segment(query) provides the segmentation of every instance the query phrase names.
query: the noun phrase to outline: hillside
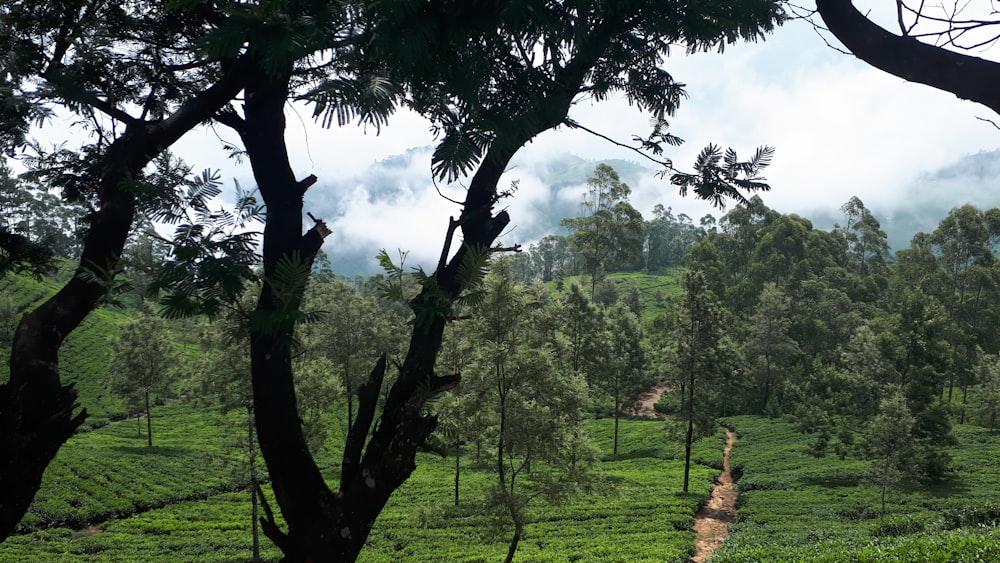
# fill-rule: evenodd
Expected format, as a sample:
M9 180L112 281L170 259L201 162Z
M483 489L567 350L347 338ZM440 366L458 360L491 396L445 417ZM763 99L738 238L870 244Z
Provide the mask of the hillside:
M121 401L107 395L106 385L109 361L107 341L116 332L118 326L130 317L128 311L105 308L99 308L86 318L79 328L70 334L60 352L60 364L63 383L72 383L79 393L78 403L90 413L84 427L95 427L103 425L113 418L119 418L127 414ZM5 382L9 374L10 344L17 317L55 292L61 286L60 279L64 279L68 272L60 272L57 278L37 280L24 275L10 276L0 279L0 302L8 304L0 305L0 309L9 311L0 330L0 380Z
M0 562L246 561L250 550L249 497L245 452L239 443L245 432L240 410L225 415L191 390L153 411L157 442L149 449L135 419L119 420L125 411L105 395L109 335L139 311L99 309L70 339L63 354L63 376L80 387L82 404L97 415L61 449L18 533L0 545ZM782 418L740 416L723 419L742 436L731 451L740 507L729 537L712 561L910 561L913 554L932 561L995 560L999 557L996 461L1000 454L1000 433L967 424L955 424L956 445L941 447L954 460L943 480L931 483L917 480L889 492L886 514L881 512L879 488L870 481L870 462L856 457L814 456L818 433L804 433ZM683 463L682 428L659 420L623 419L619 455L612 455L613 420L590 414L583 427L598 447L593 479L552 503L533 503L517 559L532 562L685 561L695 552L694 516L707 499L721 467L725 432L720 428L694 444L691 493L680 493ZM491 561L503 558L509 533L483 508L494 478L490 461L470 445L444 458L429 452L418 457L416 472L394 496L378 520L360 561L371 563L403 561ZM682 268L660 276L637 273L611 273L607 277L623 296L634 283L646 324L680 300ZM316 459L329 482L337 482L344 429L340 417L346 406L341 396L323 424L330 437ZM2 282L8 301L34 302L55 289L55 282L9 277ZM190 357L200 354L201 331L196 324L173 325L172 338ZM677 394L666 394L656 409L661 413L680 413ZM586 278L572 277L548 284L556 295ZM264 559L276 561L281 553L265 540ZM459 504L455 504L456 460L460 467Z

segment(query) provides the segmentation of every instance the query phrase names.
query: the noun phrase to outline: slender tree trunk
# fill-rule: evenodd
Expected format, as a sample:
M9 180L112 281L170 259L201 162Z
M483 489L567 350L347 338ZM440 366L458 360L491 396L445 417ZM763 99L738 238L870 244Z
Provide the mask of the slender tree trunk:
M347 400L348 404L347 407L347 428L350 429L354 423L354 395L356 391L352 387L352 383L349 378L345 377Z
M460 469L461 447L461 443L456 440L455 465L455 478L454 501L455 506L459 506L460 502Z
M151 426L151 411L149 395L149 391L147 388L144 393L145 399L145 408L147 419L147 434L148 448L152 448L153 444Z
M251 500L252 526L252 561L256 563L261 560L260 553L260 539L259 508L257 494L259 487L259 483L256 464L256 442L254 428L253 406L247 406L247 428Z
M886 512L886 495L888 484L888 478L883 478L881 490L881 515L885 516Z
M512 563L520 540L523 533L523 525L519 519L515 523L515 530L510 542L507 555L505 559L505 563Z
M140 438L142 437L141 412L137 411L136 415L137 423L137 437Z
M619 423L621 407L620 397L616 394L615 399L614 424L613 451L614 456L618 456L619 444Z
M693 440L694 418L694 376L692 371L690 377L688 388L688 414L687 427L685 439L685 455L683 485L683 492L688 492L689 488L689 481L691 452Z
M965 422L966 410L967 406L968 388L968 384L962 384L962 406L960 410L960 419L959 424L964 424Z

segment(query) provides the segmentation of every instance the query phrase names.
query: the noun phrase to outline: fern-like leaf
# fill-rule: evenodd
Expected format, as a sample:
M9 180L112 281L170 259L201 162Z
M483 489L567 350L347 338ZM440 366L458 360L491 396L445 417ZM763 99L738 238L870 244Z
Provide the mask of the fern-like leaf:
M435 149L432 158L432 173L436 179L450 182L469 173L481 159L485 149L486 141L469 132L454 128L448 130L443 138Z

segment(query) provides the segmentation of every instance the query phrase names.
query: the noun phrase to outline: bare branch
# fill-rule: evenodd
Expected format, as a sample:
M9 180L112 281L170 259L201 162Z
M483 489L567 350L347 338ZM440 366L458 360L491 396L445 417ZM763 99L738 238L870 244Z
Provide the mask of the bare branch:
M660 160L647 154L637 147L620 142L614 139L580 124L580 123L568 118L566 118L565 123L569 128L579 129L605 140L617 146L628 149L657 164L668 168L672 168L672 163L668 160Z
M999 130L1000 130L1000 126L996 122L991 119L985 118L976 115L976 119L982 121L986 122L990 124L995 128Z

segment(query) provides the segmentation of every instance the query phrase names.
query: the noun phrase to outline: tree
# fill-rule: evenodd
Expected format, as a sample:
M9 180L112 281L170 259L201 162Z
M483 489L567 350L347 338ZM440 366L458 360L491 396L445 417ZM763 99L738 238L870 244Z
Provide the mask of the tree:
M789 336L791 321L789 314L790 299L773 283L768 282L764 286L753 314L750 318L743 356L748 360L747 372L756 384L759 401L756 411L764 413L777 412L780 408L782 384L782 376L789 367L790 361L800 353L797 342Z
M306 297L310 309L322 312L324 318L318 322L308 323L301 328L301 339L306 357L313 359L323 358L331 364L347 394L346 429L353 424L355 417L355 394L367 375L367 367L373 364L383 352L394 357L402 346L402 321L392 318L373 297L360 294L339 279L321 283L312 283Z
M501 13L430 1L416 10L389 3L372 3L362 19L372 24L369 46L374 65L411 88L409 104L434 122L441 135L431 169L443 181L471 174L461 216L450 222L439 262L432 273L418 272L421 293L409 301L415 315L409 348L387 397L378 403L387 362L379 361L359 391L358 415L346 439L339 491L335 494L326 485L296 426L289 346L303 284L277 284L278 264L299 265L305 273L325 233L320 226L302 236L301 194L314 180L296 181L287 164L287 154L281 136L284 125L281 105L289 94L289 64L251 72L242 122L229 113L222 116L240 131L268 211L264 234L264 284L259 304L260 319L268 319L267 328L254 334L252 349L257 425L262 449L289 532L282 532L272 520L264 529L291 559L353 560L363 546L374 521L391 494L413 472L415 452L426 445L437 421L420 407L430 398L457 385L458 375L436 375L434 365L453 306L475 282L493 243L509 222L507 211L492 211L506 193L497 189L499 178L516 151L540 132L561 125L577 125L565 116L577 95L624 91L643 108L663 116L674 111L680 87L657 67L660 53L679 42L699 50L742 38L756 38L783 18L776 2L758 0L742 5L742 21L731 26L727 11L701 14L695 26L658 3L640 3L627 10L607 10L604 3L564 9L562 5L516 5ZM334 116L338 115L336 80L314 98ZM707 186L698 197L730 197L740 189L731 182ZM384 92L381 83L364 82L358 90ZM666 123L662 122L647 146L657 147ZM648 39L635 44L622 40L638 32ZM460 229L463 244L452 252L453 237ZM311 20L301 22L309 29L328 30ZM530 56L539 47L544 57ZM378 410L380 423L372 429Z
M123 326L119 337L112 341L109 384L111 391L124 397L128 400L131 407L137 409L137 420L139 419L138 410L142 410L146 415L148 447L153 447L151 404L151 396L162 395L168 392L171 383L176 373L179 356L169 338L163 323L155 317L144 315L142 317Z
M585 266L591 277L591 299L595 298L595 289L602 276L606 273L637 262L642 253L642 237L645 227L641 214L627 202L631 190L626 183L622 183L615 169L605 164L598 164L588 182L581 204L587 214L582 217L563 219L562 224L575 232L572 237L573 245L584 258Z
M8 270L24 270L37 274L42 273L44 264L35 260L44 255L64 257L74 259L78 257L80 248L78 232L83 221L85 207L77 202L67 202L32 181L29 174L15 176L5 160L0 165L0 272Z
M982 356L977 367L980 373L979 378L980 382L977 387L980 404L980 415L988 428L992 431L996 429L1000 412L1000 359L996 356Z
M591 359L598 348L598 342L594 328L598 323L597 309L588 299L578 284L570 284L569 291L563 298L560 311L562 318L561 331L567 340L567 366L570 371L577 375L585 374L592 363Z
M243 415L243 423L246 433L247 472L249 476L251 509L252 561L260 562L260 534L258 492L261 480L258 468L257 439L253 421L253 396L250 378L250 367L248 350L249 340L246 331L246 313L249 303L243 303L244 308L235 309L215 323L214 329L207 334L204 340L204 354L197 368L199 376L198 386L201 396L213 398L224 413L239 409Z
M915 420L909 411L906 400L898 390L881 400L878 413L867 426L864 436L866 456L873 461L866 474L867 479L880 488L881 510L882 514L886 513L887 489L901 487L917 475L914 459L915 454L913 430Z
M577 257L568 237L556 235L547 235L529 248L531 259L535 270L543 282L553 281L555 279L577 274L576 264Z
M146 166L187 132L209 118L243 88L246 57L241 48L218 54L201 47L205 32L229 21L224 11L199 5L181 12L162 2L98 2L82 5L72 2L51 2L43 4L6 3L0 6L0 18L4 23L3 52L17 55L4 61L1 93L6 108L1 117L0 140L6 153L24 145L30 123L46 119L57 105L75 116L94 141L77 152L68 149L38 154L33 166L44 189L61 189L67 199L92 203L77 273L61 290L21 319L12 347L10 378L0 391L0 539L10 535L38 490L43 472L60 447L85 420L85 411L75 413L76 391L60 382L58 352L62 343L107 293L108 285L102 281L114 276L136 209L138 187L156 190L147 181ZM9 237L0 246L9 252ZM15 239L16 248L23 249L23 240Z
M613 446L613 455L618 455L619 437L619 422L625 402L640 393L648 390L651 383L645 369L645 354L642 331L638 318L623 305L619 303L601 311L599 323L600 329L595 336L596 344L592 349L595 353L588 360L588 381L592 387L609 396L613 402L614 431Z
M923 475L931 479L941 478L947 468L950 458L943 448L954 443L947 407L941 399L945 388L944 379L949 369L952 355L947 342L947 312L936 300L919 292L900 287L892 303L897 312L893 317L892 333L894 340L891 354L895 378L894 383L900 386L910 412L915 419L914 436Z
M977 362L977 352L983 349L996 350L997 327L988 313L997 297L997 274L1000 270L994 249L1000 238L1000 209L992 209L984 212L968 204L951 210L927 239L938 264L946 274L947 282L937 296L947 308L951 322L949 339L953 353L952 368L949 372L947 397L950 402L956 379L965 390L974 380L973 367Z
M487 412L488 429L485 433L495 452L494 468L497 481L488 501L514 529L505 562L512 562L527 521L527 507L532 498L543 495L552 498L562 495L582 477L582 466L577 466L571 454L577 446L574 442L579 433L580 411L587 387L579 375L562 373L557 369L551 342L546 342L546 334L537 332L537 326L546 324L542 317L550 314L528 289L515 283L507 266L503 260L487 277L485 298L475 307L470 336L476 345L471 373L464 385L474 387L482 409Z
M721 308L716 298L707 287L704 275L696 270L686 274L684 280L685 293L679 311L679 320L674 324L673 367L679 377L685 381L686 396L682 398L682 413L686 427L684 442L685 450L685 462L683 491L688 492L689 482L691 447L696 438L696 425L700 432L714 421L702 399L710 395L710 390L699 387L720 377L723 368L722 355L723 320Z
M885 275L887 268L886 259L889 253L889 247L886 233L882 230L879 222L864 205L860 198L854 196L841 207L847 218L847 223L843 229L844 236L848 244L849 258L849 267L861 276L878 275Z
M1000 96L992 86L1000 76L1000 63L965 54L958 51L978 48L991 43L991 27L1000 24L994 14L962 20L957 13L952 18L932 16L924 12L931 8L920 2L915 8L903 0L896 1L900 35L895 35L875 24L855 8L849 0L817 0L816 7L826 26L849 51L872 66L908 81L920 83L952 93L961 98L980 103L1000 114Z
M675 217L670 207L664 208L662 204L657 204L653 209L654 218L646 223L646 269L651 272L660 272L672 266L680 265L684 256L690 248L699 242L707 234L704 227L694 225L690 217L682 213Z

